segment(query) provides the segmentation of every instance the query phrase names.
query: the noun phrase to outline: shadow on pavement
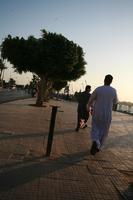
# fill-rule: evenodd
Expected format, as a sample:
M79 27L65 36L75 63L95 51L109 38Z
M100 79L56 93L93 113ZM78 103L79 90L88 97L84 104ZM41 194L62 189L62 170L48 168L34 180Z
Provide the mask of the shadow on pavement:
M125 198L125 199L129 200L133 200L133 183L131 183L128 188L123 194Z
M42 133L33 133L25 134L27 133L23 134L14 134L14 136L11 132L11 134L7 133L0 133L0 140L3 140L8 139L6 140L10 139L11 140L19 138L33 138L46 136L49 134L46 132Z
M0 191L6 191L14 187L19 186L23 184L27 183L37 178L42 177L46 178L50 173L66 168L79 162L84 159L85 156L89 155L89 151L85 151L83 152L79 152L74 154L62 156L54 160L47 159L47 158L42 161L40 161L40 159L33 162L24 163L14 169L14 168L0 174Z
M11 141L11 139L24 138L28 138L32 137L30 138L39 137L47 136L48 134L48 132L38 133L33 133L25 134L27 133L23 134L16 134L12 135L12 133L7 133L5 132L3 133L4 132L0 133L0 140L10 139ZM54 136L63 134L67 134L68 132L68 134L72 133L76 133L74 131L74 129L68 129L64 130L57 130L54 132Z

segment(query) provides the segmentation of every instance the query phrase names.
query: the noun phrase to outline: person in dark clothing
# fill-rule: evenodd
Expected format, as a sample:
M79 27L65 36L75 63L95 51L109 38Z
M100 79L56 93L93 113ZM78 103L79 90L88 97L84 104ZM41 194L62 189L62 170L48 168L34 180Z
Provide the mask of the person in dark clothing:
M81 127L82 126L82 128L86 128L87 126L87 124L86 124L89 118L89 113L87 109L87 104L91 95L90 93L91 89L91 87L92 86L88 85L85 87L85 91L83 93L82 91L80 95L79 93L78 101L77 116L77 126L75 130L75 131L79 131L79 127L80 129ZM83 122L83 127L82 124L81 123Z

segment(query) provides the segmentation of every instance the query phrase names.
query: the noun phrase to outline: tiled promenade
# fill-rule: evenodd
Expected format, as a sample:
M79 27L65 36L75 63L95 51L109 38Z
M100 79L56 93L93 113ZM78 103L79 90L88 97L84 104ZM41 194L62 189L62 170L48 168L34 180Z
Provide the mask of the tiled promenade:
M32 99L20 100L0 105L0 200L133 200L133 116L120 113L117 112L113 113L113 119L109 136L104 147L103 151L98 153L94 156L90 155L89 151L91 146L90 135L90 119L88 122L88 128L80 130L78 133L74 131L76 124L76 103L59 101L52 101L42 108L33 106L30 105L35 103L35 98ZM57 114L52 150L50 157L46 157L46 149L51 113L51 107L48 105L60 105Z

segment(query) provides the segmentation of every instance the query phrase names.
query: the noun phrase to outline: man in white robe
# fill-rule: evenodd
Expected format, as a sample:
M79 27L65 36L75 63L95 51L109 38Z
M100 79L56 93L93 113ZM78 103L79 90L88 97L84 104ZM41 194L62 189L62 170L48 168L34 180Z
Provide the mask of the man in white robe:
M117 98L117 94L116 90L112 87L109 85L112 83L113 77L110 75L106 75L104 81L104 85L96 88L92 94L89 100L88 105L88 111L91 106L93 106L92 121L92 127L91 131L92 145L90 152L93 156L94 155L99 151L103 144L108 134L112 118L112 110L117 104L118 99Z

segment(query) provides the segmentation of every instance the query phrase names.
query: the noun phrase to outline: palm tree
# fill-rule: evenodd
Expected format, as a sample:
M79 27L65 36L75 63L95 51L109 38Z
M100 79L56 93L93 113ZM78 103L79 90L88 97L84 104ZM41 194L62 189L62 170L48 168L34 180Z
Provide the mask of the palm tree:
M3 86L3 82L4 74L4 70L8 68L6 67L3 60L1 58L0 60L0 86L4 87Z

